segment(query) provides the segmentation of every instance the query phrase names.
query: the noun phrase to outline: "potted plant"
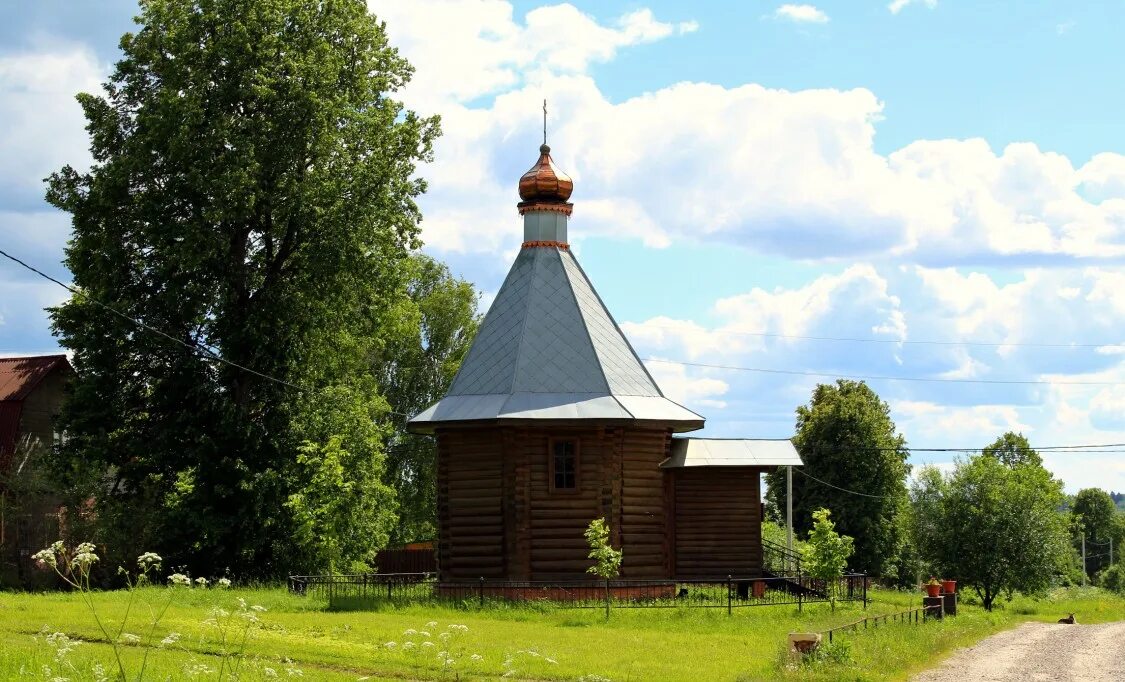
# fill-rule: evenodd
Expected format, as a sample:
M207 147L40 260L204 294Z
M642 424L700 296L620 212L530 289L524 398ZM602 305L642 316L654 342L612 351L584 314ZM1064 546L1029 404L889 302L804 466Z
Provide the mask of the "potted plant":
M956 581L943 579L941 582L941 594L954 594L956 586Z
M924 586L928 596L931 597L939 597L942 583L932 576Z

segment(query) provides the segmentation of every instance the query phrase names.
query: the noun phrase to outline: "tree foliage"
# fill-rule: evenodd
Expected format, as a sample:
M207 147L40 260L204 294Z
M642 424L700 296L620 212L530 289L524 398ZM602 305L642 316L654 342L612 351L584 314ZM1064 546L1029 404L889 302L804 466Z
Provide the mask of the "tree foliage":
M796 433L793 441L805 465L793 477L794 529L805 534L813 525L812 511L822 508L831 508L839 531L855 538L855 552L849 564L853 570L884 574L893 578L894 560L902 541L902 534L895 516L906 496L905 480L909 470L904 438L897 433L887 404L863 382L840 380L833 384L820 384L814 389L810 403L797 408ZM776 471L767 476L769 501L776 509L785 509L785 471Z
M474 337L478 324L475 289L469 283L453 277L446 266L422 254L414 254L407 263L408 277L397 325L374 362L374 372L387 400L399 418L389 439L385 481L397 491L400 513L393 535L395 543L436 538L436 445L435 440L405 433L405 415L415 415L445 395Z
M584 533L585 538L589 548L588 558L594 562L586 571L604 579L613 578L619 575L623 552L613 548L610 542L610 530L608 524L604 518L599 518L591 521Z
M77 377L63 422L72 439L54 468L77 500L95 495L103 540L127 553L143 546L199 574L229 569L244 575L268 575L362 562L388 531L389 497L381 486L384 432L355 429L358 415L384 425L389 415L369 372L397 313L404 281L402 263L417 241L417 197L425 185L415 177L416 163L429 159L438 121L418 117L390 97L412 73L361 0L310 3L299 0L143 0L136 30L121 39L122 56L100 95L81 94L94 163L86 173L67 166L51 177L47 200L71 215L74 233L65 257L80 293L53 311L54 329L73 354ZM319 531L339 535L318 550L304 545L310 521L338 520L342 510L324 508L330 490L343 490L354 532L332 523ZM370 534L368 546L346 535ZM140 328L127 315L162 333Z
M1038 452L1031 447L1029 441L1022 434L1008 431L990 445L983 448L982 454L997 459L1001 464L1010 467L1027 464L1031 465L1042 466L1042 459Z
M1116 506L1109 494L1105 491L1097 488L1088 488L1078 491L1069 508L1074 517L1073 532L1073 543L1076 549L1080 548L1084 535L1087 551L1086 571L1089 576L1093 576L1109 565L1109 548L1111 540L1120 548L1122 542L1120 521Z
M976 591L986 609L990 609L998 595L1015 591L1034 593L1044 591L1065 562L1070 552L1065 517L1058 509L1063 499L1062 484L1037 463L1008 467L999 458L982 454L957 463L955 471L946 477L931 469L921 471L913 491L924 555L939 574L956 579Z
M804 555L805 569L812 577L826 581L828 585L834 585L836 580L842 576L848 560L854 551L854 543L851 537L836 532L834 523L830 520L831 512L826 509L819 509L813 512L813 525L808 534Z

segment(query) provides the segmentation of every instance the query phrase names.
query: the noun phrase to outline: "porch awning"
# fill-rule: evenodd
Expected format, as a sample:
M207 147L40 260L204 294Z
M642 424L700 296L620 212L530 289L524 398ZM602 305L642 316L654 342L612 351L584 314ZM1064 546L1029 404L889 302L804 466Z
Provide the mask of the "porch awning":
M716 439L694 438L672 438L671 455L660 464L662 468L673 468L711 466L745 466L754 467L799 466L804 465L790 439Z

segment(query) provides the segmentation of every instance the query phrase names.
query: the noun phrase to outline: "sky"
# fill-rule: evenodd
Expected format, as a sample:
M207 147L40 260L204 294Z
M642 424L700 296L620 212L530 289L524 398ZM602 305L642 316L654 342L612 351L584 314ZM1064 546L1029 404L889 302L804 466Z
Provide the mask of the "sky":
M707 416L707 437L791 437L796 406L808 401L813 386L838 376L869 378L912 448L980 448L1007 430L1021 431L1039 446L1125 443L1125 90L1117 86L1125 62L1123 2L895 0L875 2L580 2L556 4L499 0L371 0L369 5L417 72L400 96L414 111L443 117L435 161L420 170L431 188L422 201L424 249L476 285L487 308L520 245L516 182L538 157L542 99L549 99L548 134L555 162L575 179L570 236L576 254L606 303L668 396ZM43 0L0 7L0 247L61 279L70 278L61 262L69 221L44 203L42 178L63 165L88 165L87 141L74 92L96 92L118 55L118 38L131 27L134 2ZM0 263L0 354L56 351L43 307L60 303L67 292L9 263ZM1049 452L1044 460L1071 492L1090 486L1125 491L1125 453ZM911 463L950 467L954 452L918 452Z

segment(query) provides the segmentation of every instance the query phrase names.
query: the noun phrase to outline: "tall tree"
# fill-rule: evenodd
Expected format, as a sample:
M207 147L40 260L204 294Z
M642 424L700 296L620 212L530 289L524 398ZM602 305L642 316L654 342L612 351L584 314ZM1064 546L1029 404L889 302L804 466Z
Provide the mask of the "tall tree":
M374 371L397 418L389 440L385 481L397 491L400 513L393 535L395 543L436 537L436 445L433 439L405 433L405 416L416 414L444 396L475 335L479 320L476 313L476 293L471 284L453 277L446 266L422 254L415 254L408 263L409 276L398 326L375 361Z
M1010 431L1005 433L990 445L983 448L982 454L996 459L1002 464L1011 468L1020 465L1027 465L1042 466L1042 459L1038 452L1033 449L1025 436L1021 433L1015 433Z
M1074 531L1075 529L1074 546L1080 548L1084 535L1087 549L1087 560L1086 567L1087 575L1092 577L1099 571L1109 565L1109 552L1111 540L1118 546L1114 549L1121 549L1120 525L1116 506L1108 493L1098 488L1087 488L1079 491L1075 496L1070 508L1075 518Z
M863 382L839 380L834 384L820 384L814 389L810 403L797 407L796 434L793 441L805 465L793 477L794 528L803 534L813 527L812 511L822 508L830 508L838 531L855 538L855 551L849 564L852 569L881 574L891 573L903 537L894 517L906 498L906 477L909 472L904 438L897 433L887 404ZM785 472L777 471L767 476L769 501L779 509L785 509Z
M340 475L381 502L382 433L347 433L357 413L385 423L387 406L370 377L370 361L397 312L403 261L417 242L419 212L414 200L425 187L415 176L416 163L429 159L438 121L419 117L390 97L412 74L362 0L142 0L136 32L122 36L122 56L100 95L80 94L95 163L86 173L67 166L51 177L47 200L72 215L74 233L65 257L80 293L52 312L55 331L73 354L78 376L64 421L71 439L56 467L77 495L95 494L104 541L157 551L170 563L201 572L228 568L246 575L271 575L363 560L366 550L328 556L300 543L303 513L291 496L320 480L322 490L333 480L317 463L330 457L350 463ZM355 505L357 527L376 530L369 540L376 544L393 523L393 504ZM161 334L139 327L124 316L139 320Z
M986 609L990 610L997 596L1015 591L1034 593L1043 591L1065 564L1070 553L1065 515L1058 510L1064 498L1061 482L1040 466L1005 466L998 458L982 454L958 463L954 472L947 479L925 469L914 497L929 520L925 527L929 541L924 544L926 557L943 575L955 578L976 591Z

